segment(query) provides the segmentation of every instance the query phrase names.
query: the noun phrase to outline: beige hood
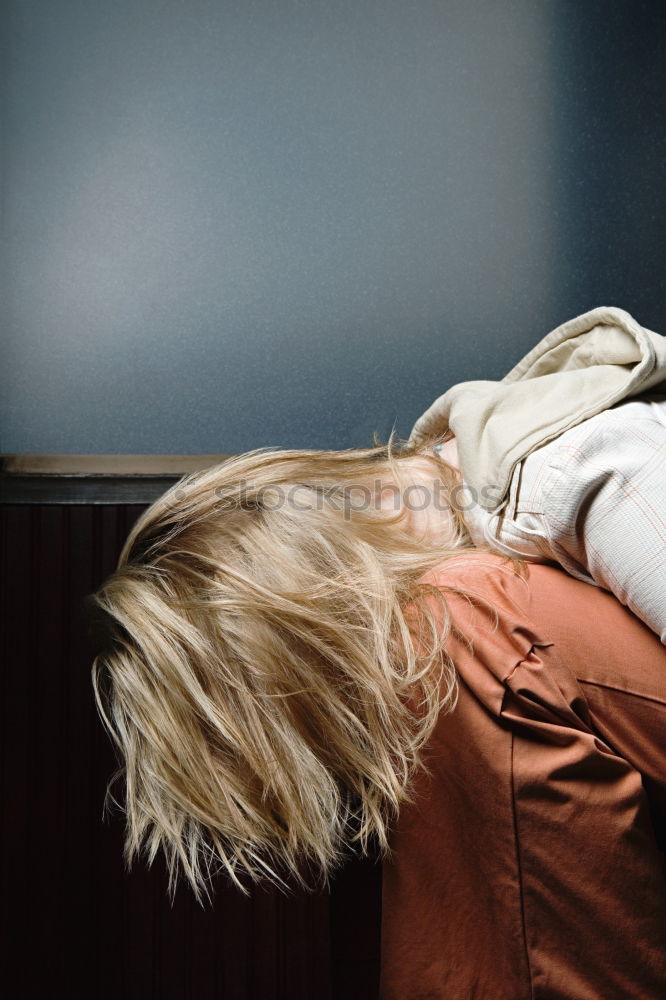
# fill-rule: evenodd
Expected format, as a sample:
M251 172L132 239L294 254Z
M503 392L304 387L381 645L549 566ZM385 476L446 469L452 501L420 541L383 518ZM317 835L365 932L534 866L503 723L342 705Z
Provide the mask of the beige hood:
M474 381L457 384L439 397L417 421L409 438L417 444L430 435L443 433L449 427L456 436L463 479L475 491L481 505L488 511L496 510L504 500L515 465L534 450L569 428L624 399L648 391L666 380L666 338L639 325L628 312L614 307L599 307L564 323L545 336L500 382ZM492 498L480 491L492 486Z

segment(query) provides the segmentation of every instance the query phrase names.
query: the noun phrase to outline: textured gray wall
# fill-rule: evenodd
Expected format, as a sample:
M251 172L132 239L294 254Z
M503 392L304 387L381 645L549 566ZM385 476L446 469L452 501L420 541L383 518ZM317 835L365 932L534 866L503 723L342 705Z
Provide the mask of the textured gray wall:
M663 4L511 0L124 0L23 0L5 4L3 351L0 452L234 452L266 444L290 447L342 447L367 444L374 429L386 436L394 422L403 436L435 395L462 378L499 377L552 326L597 304L621 304L654 329L665 319L663 207L666 182L663 113L666 107Z

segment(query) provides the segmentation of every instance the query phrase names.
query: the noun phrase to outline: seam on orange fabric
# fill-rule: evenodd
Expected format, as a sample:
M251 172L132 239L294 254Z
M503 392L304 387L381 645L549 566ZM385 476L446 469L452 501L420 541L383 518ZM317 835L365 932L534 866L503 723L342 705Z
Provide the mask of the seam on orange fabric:
M514 765L515 745L515 735L512 731L511 736L511 788L512 810L516 856L516 861L520 899L520 907L522 931L526 965L530 991L529 1000L534 1000L534 988L527 933L527 920L525 910L525 899L518 818L516 806L515 773Z
M624 694L657 704L666 707L666 698L662 699L651 695L629 690L623 687L619 687L611 684L577 678L578 684L583 685L592 686L616 692L620 694Z
M538 649L542 649L551 647L555 645L552 641L539 641L534 643L522 654L522 658L517 661L501 682L505 684L510 680L518 668L525 664L528 658Z

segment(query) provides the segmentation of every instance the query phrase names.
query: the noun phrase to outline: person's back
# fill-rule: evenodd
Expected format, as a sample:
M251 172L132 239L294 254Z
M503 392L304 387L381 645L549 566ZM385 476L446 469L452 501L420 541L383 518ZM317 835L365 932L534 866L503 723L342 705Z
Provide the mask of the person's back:
M451 634L447 643L461 680L457 708L440 717L425 757L430 773L416 778L416 802L403 808L393 834L393 856L384 866L382 949L382 1000L425 998L591 1000L655 1000L666 995L666 887L661 838L666 827L666 651L656 637L608 593L572 579L556 568L535 564L522 579L504 559L475 553L438 568L427 577L441 587L462 588L471 598L446 592L451 614L472 643Z

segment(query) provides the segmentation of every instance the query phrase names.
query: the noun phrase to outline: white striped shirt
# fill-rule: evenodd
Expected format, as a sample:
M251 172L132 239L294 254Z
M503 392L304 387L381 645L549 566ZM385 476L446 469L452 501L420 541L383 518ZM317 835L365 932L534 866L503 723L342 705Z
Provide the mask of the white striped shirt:
M506 554L519 554L534 561L554 561L579 579L609 590L666 642L666 397L650 395L625 401L586 420L530 454L515 468L507 501L501 511L489 514L476 504L464 515L475 544L485 543Z

